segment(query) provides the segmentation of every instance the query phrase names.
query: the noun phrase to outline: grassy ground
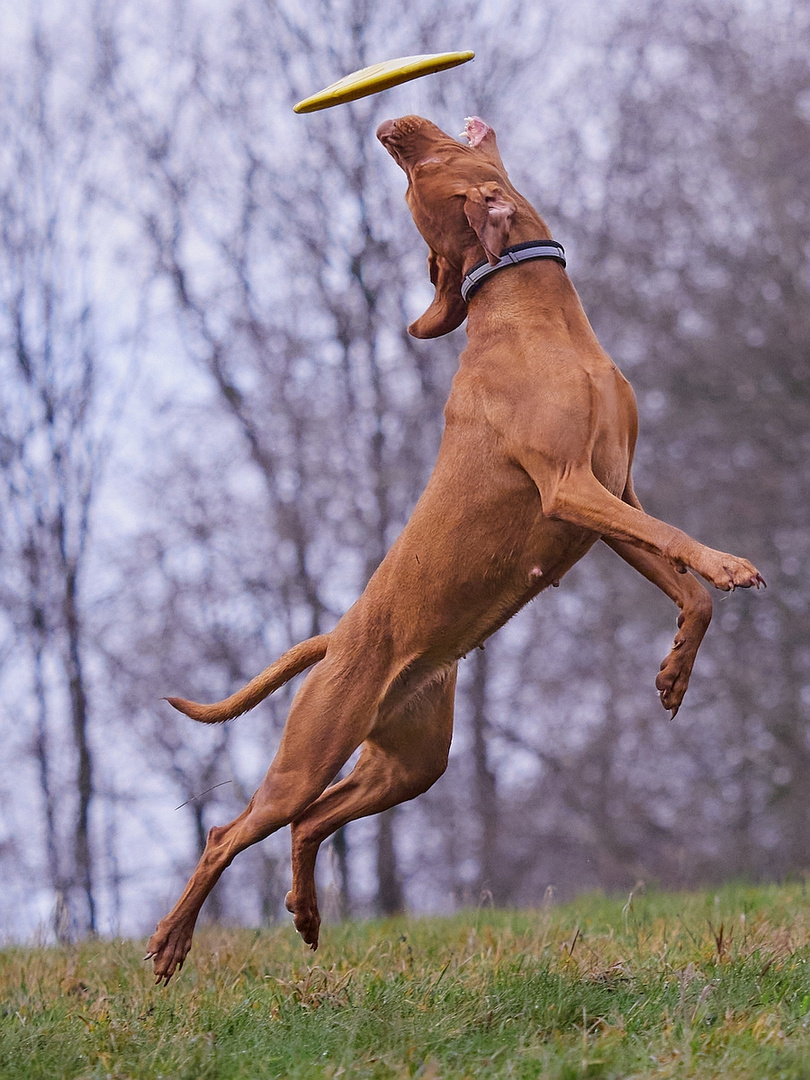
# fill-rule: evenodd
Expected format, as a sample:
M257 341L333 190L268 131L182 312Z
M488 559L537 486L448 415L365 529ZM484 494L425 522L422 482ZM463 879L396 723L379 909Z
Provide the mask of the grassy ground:
M4 1080L47 1078L187 1078L191 1080L265 1078L530 1078L732 1077L737 1080L810 1079L810 904L803 884L759 889L734 887L704 894L640 894L626 902L594 897L536 912L472 912L449 919L401 920L325 927L320 952L311 955L288 928L262 932L213 930L200 933L185 970L166 988L153 987L140 942L92 942L68 949L6 949L0 952L0 1077Z

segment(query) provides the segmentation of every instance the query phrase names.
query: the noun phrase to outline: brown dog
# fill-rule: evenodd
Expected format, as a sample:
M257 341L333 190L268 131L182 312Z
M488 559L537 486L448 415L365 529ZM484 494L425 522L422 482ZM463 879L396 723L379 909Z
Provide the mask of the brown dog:
M228 825L211 829L204 854L179 902L159 924L147 947L158 981L168 981L187 955L200 906L235 854L291 822L293 879L286 903L304 940L316 948L320 923L313 875L319 844L342 825L418 796L444 773L451 739L457 660L479 645L536 595L559 578L601 538L681 608L675 642L655 681L665 707L676 713L686 690L695 656L711 617L711 597L686 568L723 590L765 584L751 562L703 546L682 532L643 513L629 476L638 426L633 391L596 340L545 222L509 182L491 130L479 119L468 120L465 146L422 118L410 116L382 124L377 136L408 176L407 204L430 250L429 266L436 299L409 331L422 339L450 332L467 317L468 346L462 354L445 411L446 427L435 469L407 525L356 602L331 633L299 644L232 698L211 707L171 698L172 704L199 721L220 722L243 713L288 679L319 660L293 702L277 755L246 810ZM351 775L327 787L356 748L363 748Z

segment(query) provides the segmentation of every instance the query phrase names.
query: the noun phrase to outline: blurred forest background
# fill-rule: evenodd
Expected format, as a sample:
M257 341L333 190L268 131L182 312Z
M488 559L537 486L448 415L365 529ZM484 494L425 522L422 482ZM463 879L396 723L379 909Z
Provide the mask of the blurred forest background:
M539 905L549 890L631 889L639 879L678 887L730 877L777 878L810 870L810 581L810 8L799 0L633 0L625 6L551 0L413 0L405 7L364 0L80 0L17 5L0 44L0 739L0 933L7 937L147 932L180 890L212 825L234 817L266 771L290 702L286 690L237 723L210 731L172 712L160 699L171 692L209 701L226 696L297 640L329 628L352 602L404 523L431 469L441 432L441 410L465 335L417 343L404 330L431 298L423 246L404 204L404 177L373 137L381 119L419 111L454 135L472 113L492 123L515 185L538 207L569 254L569 269L600 339L635 386L642 416L635 485L647 509L713 546L748 556L768 579L767 593L720 596L684 708L672 723L658 702L653 681L675 631L675 606L605 548L589 557L461 666L456 736L448 774L420 800L347 828L324 848L318 870L326 915L448 910L463 904ZM341 108L299 118L291 104L349 71L391 56L474 48L474 63ZM255 925L281 916L288 872L287 831L238 858L206 904L206 917Z

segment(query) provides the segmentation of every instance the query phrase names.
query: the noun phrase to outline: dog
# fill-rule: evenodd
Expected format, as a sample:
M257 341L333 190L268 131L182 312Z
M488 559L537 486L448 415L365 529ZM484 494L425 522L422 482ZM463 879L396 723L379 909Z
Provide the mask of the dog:
M689 569L722 591L766 584L748 560L711 549L644 512L632 488L631 467L637 432L637 409L631 387L599 344L566 272L564 254L542 218L509 182L492 129L478 118L467 119L465 144L419 116L383 122L376 136L408 178L406 201L429 250L428 266L436 294L427 311L408 328L417 339L444 335L467 319L467 340L445 409L446 425L434 471L407 524L358 599L331 632L298 644L232 697L210 706L171 697L170 703L195 720L217 724L244 713L293 676L315 664L294 698L276 757L245 811L228 825L211 828L203 854L184 892L147 944L157 982L168 982L188 954L198 913L208 893L237 853L291 823L293 884L285 902L305 943L317 948L320 923L313 873L320 843L347 822L388 809L427 790L446 769L451 739L457 663L544 589L555 584L600 539L673 600L680 610L676 639L655 680L662 702L674 717L684 697L694 661L712 614L711 596ZM352 773L331 783L358 746L362 749Z

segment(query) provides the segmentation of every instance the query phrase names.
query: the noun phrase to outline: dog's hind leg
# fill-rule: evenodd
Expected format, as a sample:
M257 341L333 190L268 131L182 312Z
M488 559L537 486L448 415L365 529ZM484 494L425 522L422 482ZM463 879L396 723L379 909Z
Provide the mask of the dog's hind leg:
M295 699L277 753L264 780L243 813L227 825L210 829L204 852L181 897L170 913L160 921L147 946L147 958L152 957L157 981L168 982L188 954L196 921L204 900L230 862L240 852L301 816L307 806L317 799L357 747L368 737L375 723L380 671L360 680L349 667L342 670L326 660L311 672Z
M318 849L325 839L348 822L383 811L417 796L427 790L445 771L452 734L455 681L455 667L442 680L420 694L416 702L407 704L385 720L384 726L365 742L358 762L350 775L328 789L292 823L292 887L286 898L287 907L293 915L296 928L308 945L317 949L320 923L314 874Z

